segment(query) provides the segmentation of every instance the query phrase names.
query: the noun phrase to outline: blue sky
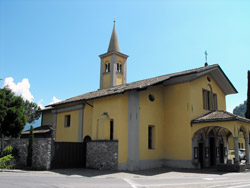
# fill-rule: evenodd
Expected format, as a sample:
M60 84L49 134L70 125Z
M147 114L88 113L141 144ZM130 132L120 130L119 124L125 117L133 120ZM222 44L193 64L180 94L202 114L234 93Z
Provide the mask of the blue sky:
M10 0L0 0L0 78L4 79L0 83L1 88L6 81L13 86L13 90L27 98L44 106L58 99L61 100L99 89L99 75L100 61L98 55L103 54L107 51L113 25L114 17L116 21L116 26L121 52L129 55L127 81L130 82L166 74L204 66L204 50L208 51L208 64L219 64L240 94L227 96L227 110L231 111L236 106L246 100L247 86L247 72L250 68L250 1L212 1L180 1L176 0L156 1L109 1L93 0L89 1L77 0Z

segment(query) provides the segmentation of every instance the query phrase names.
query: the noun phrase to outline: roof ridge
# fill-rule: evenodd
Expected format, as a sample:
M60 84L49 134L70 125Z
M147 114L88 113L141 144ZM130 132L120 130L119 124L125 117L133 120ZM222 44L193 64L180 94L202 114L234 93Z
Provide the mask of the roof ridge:
M180 74L187 72L195 71L196 70L207 69L212 68L220 65L216 64L211 64L213 65L209 65L205 67L202 67L190 69L183 71L172 73L162 75L153 77L152 78L148 78L132 82L126 84L130 84L146 80L148 80L162 77L167 76L175 75Z
M132 90L135 89L141 89L146 87L155 85L167 80L176 76L182 76L199 72L209 70L215 67L219 67L219 65L218 64L215 64L204 67L195 68L187 70L174 73L167 74L154 77L140 80L121 85L111 87L111 88L100 89L79 95L67 99L47 106L45 107L53 106L51 107L58 105L67 103L72 102L74 102L82 100L88 100L105 96L107 96L122 93L126 91Z

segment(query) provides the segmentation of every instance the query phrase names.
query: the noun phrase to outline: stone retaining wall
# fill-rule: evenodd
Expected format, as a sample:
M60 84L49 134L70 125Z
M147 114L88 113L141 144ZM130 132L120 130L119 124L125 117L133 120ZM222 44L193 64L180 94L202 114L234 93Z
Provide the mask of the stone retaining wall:
M113 170L117 170L118 168L118 141L113 141L106 140L102 141L95 141L87 142L87 147L86 166L88 168L98 169Z
M50 165L51 163L53 142L51 138L35 138L33 144L32 168L43 169L50 169ZM10 145L13 147L17 148L19 153L19 157L20 157L17 162L17 167L26 167L27 165L28 144L28 139L8 139L10 140L5 140L4 145L5 146Z

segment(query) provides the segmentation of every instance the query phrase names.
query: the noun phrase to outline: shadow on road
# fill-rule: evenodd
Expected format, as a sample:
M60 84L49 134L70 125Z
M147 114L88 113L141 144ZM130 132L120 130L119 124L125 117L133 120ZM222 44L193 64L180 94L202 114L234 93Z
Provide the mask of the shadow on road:
M132 172L126 171L117 171L105 170L85 169L75 168L73 169L55 169L50 171L52 172L69 176L76 175L77 175L85 177L91 177L106 176L113 177L121 175L120 176L142 177L161 176L168 177L166 176L173 174L183 176L189 176L203 174L213 174L220 175L227 174L224 172L219 172L215 169L214 168L198 169L184 169L164 168L159 168L147 170L136 171Z

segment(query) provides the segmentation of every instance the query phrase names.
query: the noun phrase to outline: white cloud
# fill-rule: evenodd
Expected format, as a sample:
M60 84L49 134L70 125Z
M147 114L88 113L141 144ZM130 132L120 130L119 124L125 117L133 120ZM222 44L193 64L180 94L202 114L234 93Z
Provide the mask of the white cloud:
M51 100L50 104L56 103L61 101L63 100L58 99L54 96L53 95L52 102Z
M37 104L41 109L44 109L45 108L42 103L43 101L43 99L40 99Z
M13 91L16 95L20 95L23 99L30 101L31 101L35 98L34 97L31 93L29 89L30 89L30 84L28 79L26 78L23 79L22 82L18 82L17 84L15 83L13 78L11 77L9 77L5 79L4 84L4 85L2 86L7 87Z

